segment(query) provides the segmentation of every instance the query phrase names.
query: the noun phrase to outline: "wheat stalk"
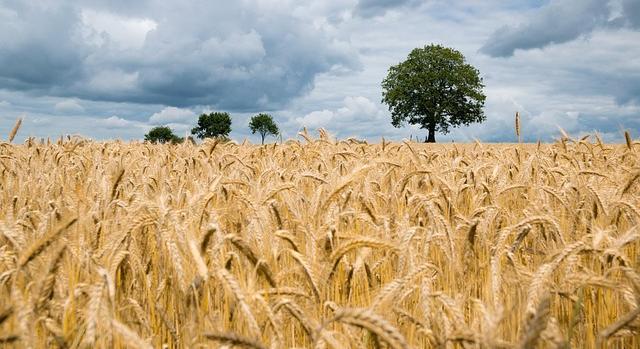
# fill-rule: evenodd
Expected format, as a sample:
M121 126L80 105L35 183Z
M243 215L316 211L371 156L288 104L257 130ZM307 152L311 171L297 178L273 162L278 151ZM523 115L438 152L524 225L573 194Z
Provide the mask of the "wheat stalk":
M516 112L515 117L515 129L516 135L518 139L518 143L521 143L521 123L520 116L519 112Z
M11 143L14 139L22 123L22 118L18 118L14 126L10 132L8 136L8 142Z
M633 141L630 134L628 130L627 129L624 133L626 145L628 150L632 150L633 148Z

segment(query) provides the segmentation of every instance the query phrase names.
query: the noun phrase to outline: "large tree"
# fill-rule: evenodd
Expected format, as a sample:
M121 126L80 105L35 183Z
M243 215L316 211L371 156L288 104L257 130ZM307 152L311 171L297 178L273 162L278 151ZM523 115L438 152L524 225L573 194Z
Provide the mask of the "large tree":
M229 133L231 132L231 118L229 114L225 112L212 112L208 114L201 114L199 117L197 126L191 130L191 133L201 139L216 137L227 138Z
M257 131L261 136L261 143L264 144L264 140L266 135L270 134L275 136L278 134L279 130L271 115L263 113L261 113L252 117L249 124L250 129L254 135Z
M176 136L171 129L167 126L156 126L149 131L145 136L145 141L148 141L152 143L179 143L184 140L180 137Z
M383 94L382 102L387 104L392 116L392 126L401 127L405 122L416 125L428 130L428 135L425 142L435 142L435 135L436 131L446 134L453 127L484 121L486 118L483 111L485 96L482 90L484 86L478 70L465 62L465 58L459 51L439 45L432 45L414 49L405 61L389 68L388 75L382 82Z

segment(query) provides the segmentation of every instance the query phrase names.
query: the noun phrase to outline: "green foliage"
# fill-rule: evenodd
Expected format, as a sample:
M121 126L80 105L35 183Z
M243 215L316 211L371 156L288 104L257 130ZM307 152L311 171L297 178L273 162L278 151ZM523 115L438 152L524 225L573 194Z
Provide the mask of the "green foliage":
M228 135L231 131L231 118L229 114L225 112L212 112L208 114L201 114L199 117L197 126L191 130L191 133L201 139L207 138L218 137L223 139L227 139Z
M158 126L151 129L145 136L145 141L148 141L152 143L166 143L170 142L175 144L176 143L181 143L183 140L183 138L176 136L171 129L167 126Z
M254 135L257 131L261 136L262 145L264 141L266 135L270 134L276 136L279 132L279 130L271 115L263 113L261 113L252 117L250 121L249 126Z
M456 127L486 120L483 110L485 97L482 90L484 86L478 70L465 62L465 58L459 51L434 44L421 48L416 48L411 52L406 60L390 68L387 77L382 81L383 95L382 102L387 104L392 115L392 126L399 127L407 122L428 130L429 134L425 142L435 142L435 132L448 133L451 127Z

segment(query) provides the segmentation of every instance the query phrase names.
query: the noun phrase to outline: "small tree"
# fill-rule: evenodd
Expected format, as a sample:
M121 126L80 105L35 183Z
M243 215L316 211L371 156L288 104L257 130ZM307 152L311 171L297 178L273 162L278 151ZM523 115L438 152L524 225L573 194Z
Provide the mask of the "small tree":
M271 115L263 113L261 113L252 117L250 121L249 126L254 135L257 131L261 136L261 141L264 145L264 140L266 135L270 134L276 136L279 132L279 130Z
M449 133L449 127L456 127L462 125L468 125L473 122L483 122L486 118L483 111L485 96L482 91L483 85L477 69L465 62L465 58L459 51L434 44L421 48L416 48L411 52L406 60L390 68L387 76L382 83L383 93L382 102L387 104L392 115L392 125L399 128L405 122L418 125L423 129L428 129L428 136L424 142L435 142L435 132Z
M215 137L227 138L229 133L231 132L231 118L229 114L225 112L212 112L208 114L201 114L199 117L197 126L191 130L191 133L201 139Z
M148 141L152 143L167 143L169 142L174 143L178 143L182 142L182 138L175 135L171 129L167 126L158 126L151 129L145 136L145 141Z

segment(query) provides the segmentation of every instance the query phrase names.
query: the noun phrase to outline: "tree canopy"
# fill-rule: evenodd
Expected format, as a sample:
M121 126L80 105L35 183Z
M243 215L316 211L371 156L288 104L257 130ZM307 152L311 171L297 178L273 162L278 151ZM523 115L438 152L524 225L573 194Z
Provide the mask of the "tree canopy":
M218 137L227 138L229 133L231 132L231 118L229 114L225 112L212 112L208 114L205 113L200 115L198 121L197 126L191 130L191 133L201 139L207 138Z
M167 126L158 126L153 128L146 134L144 140L153 143L169 143L167 142L175 143L179 143L184 140L180 137L176 136L171 129Z
M250 121L249 126L253 134L258 133L261 135L261 143L264 144L265 137L269 134L276 136L279 132L278 127L270 114L261 113L252 117Z
M382 102L388 105L392 118L392 125L399 128L406 122L413 125L418 125L423 129L428 130L428 136L424 142L435 142L435 135L436 131L446 134L453 127L484 121L486 117L483 111L484 103L486 98L482 90L484 86L478 70L466 62L464 57L459 51L439 45L432 45L414 49L408 56L406 60L389 68L388 74L382 83Z

